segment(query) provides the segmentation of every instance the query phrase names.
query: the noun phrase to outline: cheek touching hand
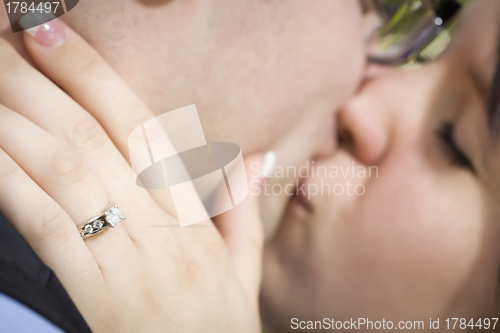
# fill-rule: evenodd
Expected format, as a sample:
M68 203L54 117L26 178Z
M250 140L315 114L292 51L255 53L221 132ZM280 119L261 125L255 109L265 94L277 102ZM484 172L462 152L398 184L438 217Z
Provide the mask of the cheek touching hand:
M217 228L154 228L150 225L178 225L170 207L158 203L147 190L136 186L128 160L127 138L132 130L153 116L145 105L82 38L61 22L52 21L24 34L26 47L42 74L22 59L8 43L0 38L0 210L24 237L43 261L56 273L94 332L259 332L257 296L260 282L262 234L256 197L251 195L235 210L220 217ZM76 226L99 214L111 202L118 203L127 219L113 229L83 240ZM260 158L255 157L246 162L258 162Z

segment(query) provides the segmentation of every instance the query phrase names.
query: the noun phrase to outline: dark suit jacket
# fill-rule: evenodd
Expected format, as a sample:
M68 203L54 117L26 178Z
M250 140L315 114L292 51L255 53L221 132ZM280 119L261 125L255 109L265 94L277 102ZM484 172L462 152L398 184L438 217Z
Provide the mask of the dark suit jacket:
M90 333L90 329L56 276L37 256L27 243L4 217L0 213L0 291L22 303L34 310L62 329L67 332Z

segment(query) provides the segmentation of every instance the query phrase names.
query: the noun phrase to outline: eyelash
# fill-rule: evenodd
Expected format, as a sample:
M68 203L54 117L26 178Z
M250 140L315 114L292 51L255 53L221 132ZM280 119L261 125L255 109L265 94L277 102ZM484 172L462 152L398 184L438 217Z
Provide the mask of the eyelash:
M465 168L474 171L474 167L468 157L458 148L453 139L453 130L454 126L450 123L443 123L436 132L438 138L442 144L442 149L444 153L450 164L461 168Z

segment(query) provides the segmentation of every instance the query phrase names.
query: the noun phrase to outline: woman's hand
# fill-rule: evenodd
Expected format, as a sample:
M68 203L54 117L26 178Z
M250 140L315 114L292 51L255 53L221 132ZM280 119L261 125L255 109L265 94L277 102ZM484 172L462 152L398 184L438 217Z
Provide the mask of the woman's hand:
M161 207L146 190L136 186L128 160L127 137L132 130L153 116L147 108L88 44L66 25L52 21L31 35L25 34L26 48L44 76L21 58L7 42L0 40L0 210L24 237L43 261L56 273L94 332L259 332L257 296L259 287L262 235L256 198L251 196L237 209L242 214L222 216L218 223L223 229L224 240L216 228L170 228L178 224L168 206ZM110 202L117 202L127 219L113 229L83 240L75 227L100 214ZM162 224L165 228L149 227Z

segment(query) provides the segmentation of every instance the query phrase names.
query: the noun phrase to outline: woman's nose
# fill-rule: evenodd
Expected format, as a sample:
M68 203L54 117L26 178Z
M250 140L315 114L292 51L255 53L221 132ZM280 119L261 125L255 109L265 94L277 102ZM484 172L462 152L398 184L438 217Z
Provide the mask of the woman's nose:
M385 107L380 103L380 99L376 99L373 94L363 94L363 87L360 93L349 100L341 110L338 117L341 148L349 150L357 160L364 164L373 165L378 163L386 151L389 143L389 126L388 122L389 118Z

